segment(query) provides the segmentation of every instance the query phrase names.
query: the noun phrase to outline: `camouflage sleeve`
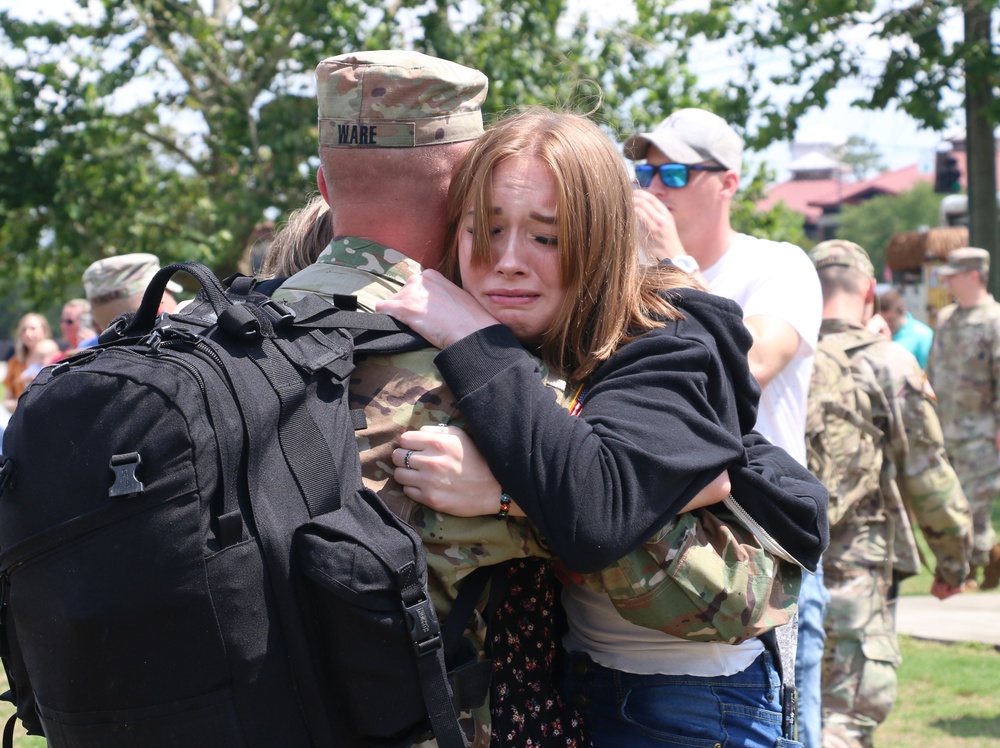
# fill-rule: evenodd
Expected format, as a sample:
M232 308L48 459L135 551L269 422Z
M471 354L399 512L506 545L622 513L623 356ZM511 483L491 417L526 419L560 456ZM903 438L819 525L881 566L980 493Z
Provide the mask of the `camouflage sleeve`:
M937 560L936 575L952 586L959 586L968 574L968 556L971 538L971 514L957 477L946 457L941 429L934 406L924 390L922 381L911 375L904 383L902 415L907 436L908 451L897 475L897 483L904 500L915 516L928 543Z
M678 515L646 543L598 573L584 576L583 583L596 592L607 594L620 615L631 623L692 641L738 643L762 634L788 621L796 609L802 569L776 558L731 514L700 509Z
M992 407L994 419L994 423L1000 425L1000 304L993 305L988 328L991 339L990 344L992 387Z

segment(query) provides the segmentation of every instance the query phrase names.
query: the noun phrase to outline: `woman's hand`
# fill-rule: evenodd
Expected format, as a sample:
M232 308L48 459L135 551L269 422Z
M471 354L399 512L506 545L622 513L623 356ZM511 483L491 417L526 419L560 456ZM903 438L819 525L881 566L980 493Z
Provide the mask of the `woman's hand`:
M394 475L408 497L435 510L457 516L468 517L494 515L500 510L501 488L472 439L461 429L453 426L425 426L419 431L407 431L400 438L400 446L393 451L392 458L396 468ZM513 516L525 516L513 501L509 512Z
M687 512L692 510L698 508L721 502L729 496L732 487L728 472L729 471L725 470L704 488L690 501L680 511L680 513Z
M406 324L436 347L442 349L479 330L497 324L496 320L469 294L436 271L428 269L409 278L402 289L389 299L377 302L375 311L387 314Z

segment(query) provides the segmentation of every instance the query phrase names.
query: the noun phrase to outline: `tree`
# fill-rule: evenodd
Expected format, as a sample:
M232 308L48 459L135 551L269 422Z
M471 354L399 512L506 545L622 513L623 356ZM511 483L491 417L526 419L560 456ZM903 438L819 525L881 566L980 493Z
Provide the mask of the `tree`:
M756 203L765 196L767 186L775 179L773 173L765 168L760 168L748 180L744 178L742 186L731 206L731 224L736 231L771 240L789 242L805 249L811 245L805 234L802 215L793 211L782 202L766 213L757 209Z
M852 135L847 138L845 143L836 150L836 159L849 169L855 180L861 181L886 169L882 155L875 144L862 136Z
M789 52L790 70L769 80L782 86L780 95L761 95L761 80L751 83L753 102L765 122L757 134L762 142L791 136L801 115L813 108L823 108L831 91L847 79L871 82L870 95L853 103L861 108L882 109L894 104L927 127L941 130L963 103L952 92L962 93L968 133L970 216L971 242L997 252L993 129L1000 120L1000 103L991 96L998 83L996 57L991 40L991 13L997 6L997 0L902 0L898 2L867 0L739 0L727 4L729 17L721 26L726 29L735 55L751 49L751 58L761 50L780 50ZM963 26L965 37L952 41L947 30ZM1000 284L1000 263L995 263L994 289Z
M882 278L888 244L894 233L905 231L911 231L921 226L933 226L937 224L941 198L929 184L919 184L910 190L896 195L878 196L857 205L848 205L843 208L841 224L836 237L855 242L867 250L875 267L877 277Z
M88 21L27 23L0 14L0 29L20 56L5 60L0 72L0 131L17 134L0 143L1 182L12 188L0 194L0 240L5 248L1 264L6 281L23 283L26 300L37 303L78 283L83 269L93 260L119 251L152 251L165 260L196 259L223 269L232 268L266 207L299 201L309 179L299 167L306 162L315 116L292 118L302 98L296 94L295 73L320 56L319 47L360 44L351 30L361 28L364 10L359 3L286 2L233 4L220 0L207 12L199 2L108 0ZM181 115L191 117L203 134L172 124ZM291 31L308 27L309 37Z
M684 24L711 28L713 14L691 14L691 21L679 24L668 0L638 0L636 20L598 29L571 14L562 0L485 0L473 6L457 0L105 0L100 6L81 1L80 17L70 21L25 22L0 12L0 45L10 49L0 62L0 238L0 287L18 285L27 304L66 294L92 260L120 251L152 251L164 260L203 260L222 275L234 270L260 220L302 205L314 187L316 129L312 69L326 55L356 49L410 47L486 70L492 81L486 111L492 115L517 105L561 103L596 114L614 136L653 124L672 108L701 101L739 108L739 94L695 91L696 78L686 69L688 40Z

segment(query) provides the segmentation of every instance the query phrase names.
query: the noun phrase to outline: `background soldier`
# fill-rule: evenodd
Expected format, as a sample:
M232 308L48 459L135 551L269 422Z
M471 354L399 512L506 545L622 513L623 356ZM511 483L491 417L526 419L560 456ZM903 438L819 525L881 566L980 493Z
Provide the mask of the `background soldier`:
M296 299L306 294L355 296L359 311L373 311L377 301L391 297L411 275L439 264L445 245L447 195L454 166L483 132L481 105L487 94L488 79L480 71L414 52L383 50L343 54L323 60L316 69L319 121L320 168L317 179L320 192L331 207L333 239L314 262L286 280L274 294L274 299ZM458 591L458 581L473 568L546 553L526 518L498 522L492 517L457 517L434 512L408 498L394 476L393 452L404 432L444 424L464 426L456 401L433 361L437 349L428 348L387 355L370 355L353 371L351 383L351 406L363 408L367 427L356 432L365 484L378 493L387 506L419 532L427 549L428 583L439 616L447 618ZM560 720L567 734L583 739L579 720L549 687L537 680L524 685L541 688L540 707L531 712L530 695L513 689L499 695L495 676L490 697L496 730L507 731L511 725L498 717L502 701L504 719L544 725ZM530 558L510 567L523 594L554 595L546 561ZM485 748L491 741L490 708L486 706L474 710L474 719L463 719L473 748ZM559 639L537 628L532 645L554 649ZM417 469L422 458L407 452L404 466ZM484 634L481 619L474 633L480 640ZM492 656L502 659L495 646Z
M827 636L823 672L823 746L873 746L873 733L892 709L896 693L896 669L901 659L895 632L895 601L899 581L918 572L919 557L907 509L913 512L938 562L931 592L941 600L960 591L969 569L967 558L971 520L968 504L945 454L939 423L917 360L899 345L864 329L873 312L875 287L873 267L865 251L851 242L836 240L821 243L809 254L818 271L824 298L823 320L809 400L807 434L810 467L830 490L831 543L824 557L824 573L831 600L825 623Z
M974 530L974 546L969 587L976 588L978 568L985 566L981 588L995 588L1000 580L1000 549L991 521L993 503L1000 484L1000 305L986 289L989 267L989 254L985 249L961 248L948 253L948 263L938 270L955 302L940 311L927 371L936 393L948 456L959 478L972 510Z

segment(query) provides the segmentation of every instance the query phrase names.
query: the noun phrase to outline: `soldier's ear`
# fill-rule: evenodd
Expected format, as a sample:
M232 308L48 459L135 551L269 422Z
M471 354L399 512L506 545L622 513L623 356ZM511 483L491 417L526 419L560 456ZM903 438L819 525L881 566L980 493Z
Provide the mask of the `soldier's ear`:
M875 279L871 279L867 292L866 291L865 304L872 303L874 306L875 311L879 311L879 307L876 303L876 283Z
M328 196L328 191L322 167L321 165L317 171L317 186L322 196L327 203L327 204L331 204Z

